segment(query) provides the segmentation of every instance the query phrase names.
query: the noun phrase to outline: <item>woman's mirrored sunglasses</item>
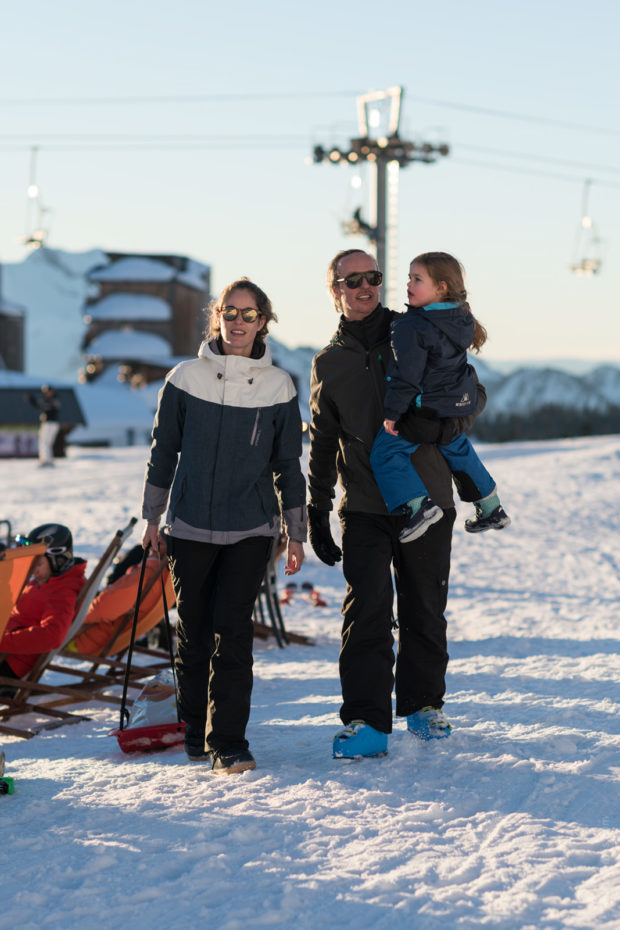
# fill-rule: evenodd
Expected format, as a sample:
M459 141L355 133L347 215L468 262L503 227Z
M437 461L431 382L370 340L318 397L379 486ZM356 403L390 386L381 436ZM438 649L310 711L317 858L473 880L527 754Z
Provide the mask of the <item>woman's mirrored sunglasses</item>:
M382 282L383 276L382 272L373 270L366 272L358 272L352 273L342 278L337 278L337 283L344 283L348 289L355 289L359 288L365 279L368 285L374 287L379 286Z
M226 306L220 311L223 318L228 321L233 321L237 319L239 314L240 313L244 322L249 323L255 322L261 313L256 309L252 308L239 309L232 306Z

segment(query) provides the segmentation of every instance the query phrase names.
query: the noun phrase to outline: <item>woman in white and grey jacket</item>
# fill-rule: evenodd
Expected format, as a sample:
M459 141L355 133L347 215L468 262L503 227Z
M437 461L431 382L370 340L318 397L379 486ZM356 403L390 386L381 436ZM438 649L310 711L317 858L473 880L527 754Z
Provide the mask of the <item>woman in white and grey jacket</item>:
M301 566L306 535L305 484L300 466L301 420L294 384L287 373L273 366L265 339L270 321L275 319L270 301L261 289L245 277L227 286L211 308L209 330L196 359L181 363L169 373L159 399L145 481L142 512L147 524L142 545L156 547L160 519L167 507L165 531L178 611L178 650L176 662L181 716L186 723L185 748L191 761L210 760L215 773L241 771L255 766L244 732L249 718L252 683L252 611L273 543L282 526L288 538L286 574L296 573Z

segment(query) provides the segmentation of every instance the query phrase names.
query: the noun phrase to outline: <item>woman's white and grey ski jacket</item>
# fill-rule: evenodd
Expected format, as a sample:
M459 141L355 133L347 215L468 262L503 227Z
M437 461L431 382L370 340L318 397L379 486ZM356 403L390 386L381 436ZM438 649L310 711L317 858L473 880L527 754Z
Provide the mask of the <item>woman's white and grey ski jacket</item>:
M172 536L217 544L232 544L250 536L279 535L281 517L284 530L292 540L306 541L305 482L300 468L301 444L301 420L295 387L288 373L273 366L268 347L255 342L255 348L265 349L258 359L221 354L216 340L202 343L197 358L183 362L170 371L161 392L153 429L151 451L146 471L142 516L150 523L158 523L168 504L165 530Z

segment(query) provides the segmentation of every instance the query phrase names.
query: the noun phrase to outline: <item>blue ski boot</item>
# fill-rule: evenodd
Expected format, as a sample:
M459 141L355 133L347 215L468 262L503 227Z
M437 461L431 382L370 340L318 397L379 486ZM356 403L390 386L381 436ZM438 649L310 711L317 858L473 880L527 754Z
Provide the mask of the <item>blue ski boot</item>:
M377 730L362 720L354 720L336 734L333 741L333 758L342 758L376 757L386 755L388 746L388 734Z
M407 716L407 730L419 738L426 741L433 739L445 738L450 735L452 728L441 709L429 706L425 706L420 710L411 715Z

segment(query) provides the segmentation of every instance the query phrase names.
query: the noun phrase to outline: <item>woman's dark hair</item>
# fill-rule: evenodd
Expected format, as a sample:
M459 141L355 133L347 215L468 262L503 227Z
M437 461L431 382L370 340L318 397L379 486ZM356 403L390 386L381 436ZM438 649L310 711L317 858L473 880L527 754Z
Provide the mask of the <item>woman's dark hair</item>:
M440 252L427 252L419 255L412 260L411 264L419 264L423 266L436 287L446 284L445 300L463 304L471 314L471 310L467 301L467 292L464 281L464 267L456 258L448 253ZM485 328L472 314L474 322L474 336L471 346L478 353L487 339L487 332Z
M231 293L236 289L245 290L252 294L261 315L265 317L265 321L262 327L256 332L256 338L263 343L268 333L269 322L277 322L277 318L272 308L271 302L263 290L246 277L241 277L225 287L217 298L208 306L208 321L205 336L209 341L221 337L221 326L219 312L226 306Z

